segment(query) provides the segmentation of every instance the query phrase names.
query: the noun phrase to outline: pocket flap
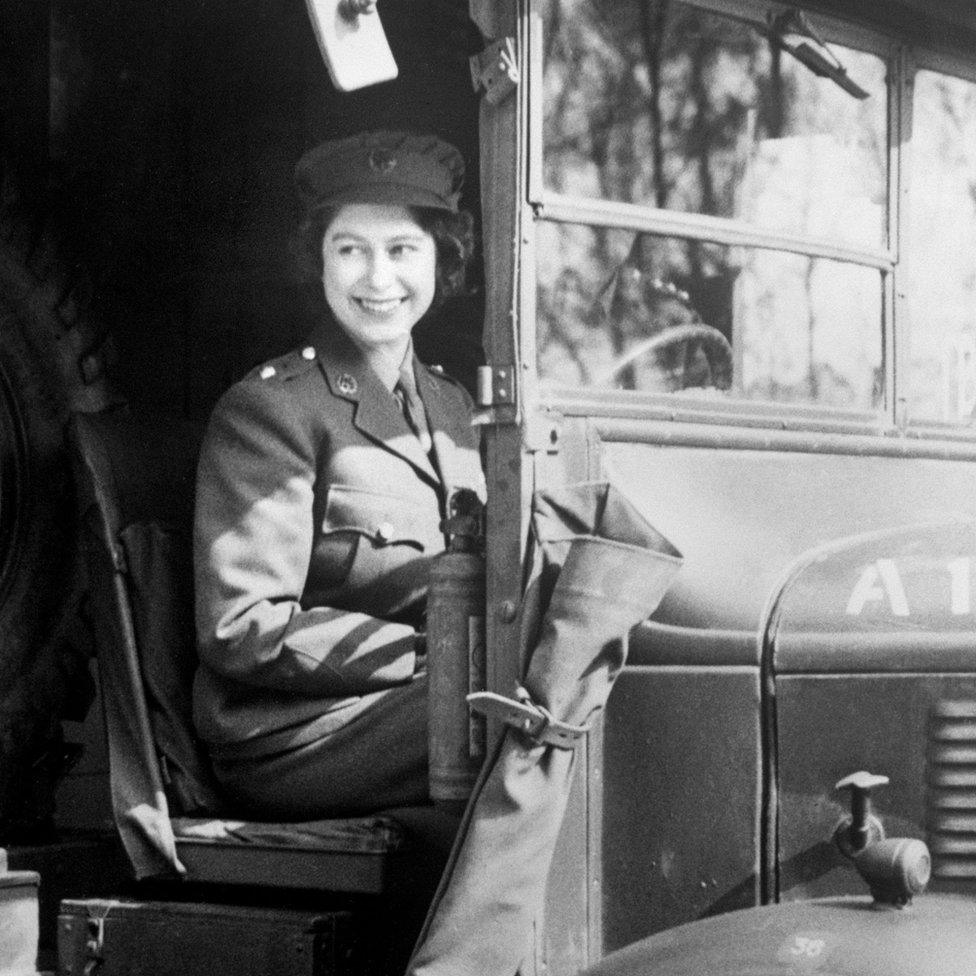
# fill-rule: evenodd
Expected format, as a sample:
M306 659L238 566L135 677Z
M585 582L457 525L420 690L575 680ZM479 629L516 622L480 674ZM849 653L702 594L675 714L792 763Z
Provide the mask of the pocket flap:
M324 533L353 532L369 538L377 545L408 544L422 550L431 547L440 548L439 517L425 506L415 505L398 496L342 485L331 485L328 491L323 528Z

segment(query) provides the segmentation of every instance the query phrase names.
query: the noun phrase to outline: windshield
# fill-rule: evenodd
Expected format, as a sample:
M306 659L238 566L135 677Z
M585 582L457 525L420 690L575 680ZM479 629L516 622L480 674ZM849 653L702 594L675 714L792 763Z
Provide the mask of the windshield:
M556 200L582 202L585 216L549 217L538 226L537 343L542 384L670 392L694 389L754 400L872 411L884 404L884 274L888 241L888 62L878 54L832 43L829 50L868 97L860 99L782 50L760 16L731 16L673 0L547 0L540 4L544 28L542 191ZM642 233L613 223L635 223L629 207L640 207L649 230Z
M918 71L914 85L909 247L911 312L910 411L914 420L971 423L976 409L976 83L931 70Z
M880 57L838 46L832 47L871 97L861 101L813 73L761 33L756 22L723 16L671 0L551 0L543 5L545 31L545 187L561 193L745 220L767 229L821 237L858 245L881 245L885 231L887 179L887 124L886 65Z

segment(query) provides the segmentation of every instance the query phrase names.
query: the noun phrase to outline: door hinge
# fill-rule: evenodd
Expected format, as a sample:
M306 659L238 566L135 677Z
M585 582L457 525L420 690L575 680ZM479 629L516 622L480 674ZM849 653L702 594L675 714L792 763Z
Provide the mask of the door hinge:
M477 381L477 395L476 402L478 407L490 407L515 404L514 381L515 370L512 365L478 366Z
M470 57L469 61L474 89L476 91L484 90L484 97L491 104L498 105L517 87L519 80L519 71L514 38L506 37L492 43L481 52Z

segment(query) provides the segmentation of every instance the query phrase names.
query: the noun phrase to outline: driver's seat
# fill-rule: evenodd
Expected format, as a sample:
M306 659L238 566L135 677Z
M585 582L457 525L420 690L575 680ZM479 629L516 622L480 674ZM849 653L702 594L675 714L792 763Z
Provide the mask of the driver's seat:
M192 593L191 530L195 467L202 427L178 418L140 417L125 408L102 413L74 415L70 428L108 742L113 810L118 831L137 878L179 877L189 881L369 893L384 890L389 867L404 835L400 818L387 815L296 824L259 823L236 817L225 803L191 728L190 690L195 663ZM436 811L402 811L410 822Z

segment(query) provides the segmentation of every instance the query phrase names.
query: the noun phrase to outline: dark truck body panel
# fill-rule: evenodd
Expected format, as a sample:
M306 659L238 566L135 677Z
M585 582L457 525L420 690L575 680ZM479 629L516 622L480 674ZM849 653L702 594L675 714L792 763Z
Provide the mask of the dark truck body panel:
M834 452L829 441L803 452L737 446L734 431L721 446L655 443L653 423L642 437L636 424L573 417L562 422L561 451L566 458L588 456L591 474L604 469L651 523L685 555L684 567L651 620L632 631L627 665L609 701L602 743L590 751L586 782L589 824L584 828L581 803L577 833L588 829L590 938L608 952L658 931L708 915L770 901L864 892L864 883L831 841L848 801L833 788L844 775L865 768L891 777L875 808L891 836L927 837L927 743L933 707L942 700L976 699L976 650L972 566L976 548L976 469L965 461ZM551 917L558 920L573 892L557 877L551 891ZM536 470L552 478L552 458Z

